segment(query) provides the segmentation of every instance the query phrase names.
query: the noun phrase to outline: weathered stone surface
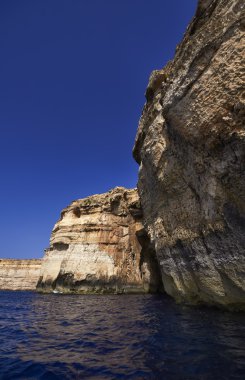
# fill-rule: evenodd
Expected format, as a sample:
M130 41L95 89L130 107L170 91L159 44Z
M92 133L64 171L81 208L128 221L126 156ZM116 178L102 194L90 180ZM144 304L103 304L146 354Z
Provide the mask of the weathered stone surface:
M155 247L160 265L165 290L179 301L200 302L244 308L245 302L245 136L244 123L245 111L244 76L245 59L244 45L245 17L243 0L200 0L196 14L189 26L181 44L177 47L174 59L163 69L152 73L146 93L146 102L139 125L134 150L134 157L140 165L138 186L144 215L144 223Z
M141 210L137 190L128 190L122 187L118 187L108 193L92 196L72 202L70 206L62 211L60 220L55 224L51 237L50 246L46 251L37 288L40 291L53 291L88 293L95 292L146 292L158 290L161 282L158 266L148 238L145 233L141 221Z
M38 279L39 279L42 260L36 259L25 260L11 259L0 259L0 290L35 290Z

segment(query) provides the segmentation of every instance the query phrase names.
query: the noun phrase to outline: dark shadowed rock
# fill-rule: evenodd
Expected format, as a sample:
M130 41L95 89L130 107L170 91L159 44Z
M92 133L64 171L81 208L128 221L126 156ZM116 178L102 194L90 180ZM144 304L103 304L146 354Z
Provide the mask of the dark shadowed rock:
M196 15L188 27L183 40L177 48L174 59L163 69L153 71L146 92L146 102L139 124L134 150L134 157L140 165L138 187L144 214L144 223L156 251L160 265L165 290L179 301L195 303L201 302L240 308L245 307L245 138L244 119L245 113L244 72L245 61L244 40L244 0L204 0L199 2Z

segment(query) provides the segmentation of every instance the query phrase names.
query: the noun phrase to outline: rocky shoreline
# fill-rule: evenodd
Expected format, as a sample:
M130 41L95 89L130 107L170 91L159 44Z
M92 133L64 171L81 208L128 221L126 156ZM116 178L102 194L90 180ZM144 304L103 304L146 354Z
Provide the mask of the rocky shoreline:
M245 307L245 107L243 88L244 84L244 2L237 0L215 0L213 1L200 1L194 18L188 27L182 42L177 47L175 57L166 67L152 73L146 92L146 102L139 125L134 150L134 157L140 166L138 188L144 216L144 225L155 248L160 266L165 291L179 302L211 304L241 309Z
M136 189L129 190L122 187L117 187L107 193L93 196L75 201L61 212L60 220L55 225L51 236L50 247L46 250L37 287L39 292L49 292L54 290L64 293L112 293L116 294L127 293L145 293L158 291L161 287L161 277L156 258L152 253L149 240L144 231L142 223L142 214L138 194Z
M42 262L42 259L28 259L24 260L12 259L0 259L0 290L35 290L38 279L39 279Z
M182 41L177 47L174 59L162 69L153 71L146 92L146 100L138 128L133 154L139 165L138 190L118 187L106 193L74 201L62 213L52 232L50 243L43 259L33 266L34 260L8 260L0 260L0 288L25 289L32 288L41 292L86 293L143 293L165 291L178 302L213 305L230 309L245 310L245 148L244 51L244 34L245 30L244 5L243 0L199 0L196 13L187 30Z

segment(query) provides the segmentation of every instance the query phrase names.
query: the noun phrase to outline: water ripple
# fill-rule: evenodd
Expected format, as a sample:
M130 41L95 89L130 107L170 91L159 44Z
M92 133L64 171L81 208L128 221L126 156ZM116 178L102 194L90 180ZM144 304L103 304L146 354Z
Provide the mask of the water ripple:
M170 299L163 296L149 295L131 296L88 296L42 295L30 292L2 292L0 294L0 380L25 379L41 379L45 380L62 379L124 379L181 380L244 379L245 367L245 321L244 314L234 314L211 309L194 309L177 305Z

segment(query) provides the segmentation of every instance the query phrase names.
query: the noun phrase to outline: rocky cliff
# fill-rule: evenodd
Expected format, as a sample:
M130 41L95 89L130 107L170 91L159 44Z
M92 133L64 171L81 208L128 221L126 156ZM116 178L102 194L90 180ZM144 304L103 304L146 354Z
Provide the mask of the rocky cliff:
M243 308L245 304L245 136L244 124L245 108L244 84L245 44L244 37L245 25L244 0L203 0L198 3L196 15L190 24L181 43L177 47L174 59L162 69L153 71L146 92L146 102L139 125L134 150L134 157L140 165L138 186L144 214L144 223L156 250L160 266L165 290L177 300L193 303L201 302Z
M39 279L42 260L34 259L27 260L9 259L0 259L0 290L35 290L38 279Z
M50 246L46 251L37 288L40 291L48 292L53 290L65 292L91 293L95 292L102 293L110 292L117 293L144 292L157 291L161 285L161 281L158 266L150 243L144 231L141 221L142 215L137 190L128 190L122 187L118 187L108 193L92 196L72 202L70 206L62 211L60 219L55 225L51 237Z

